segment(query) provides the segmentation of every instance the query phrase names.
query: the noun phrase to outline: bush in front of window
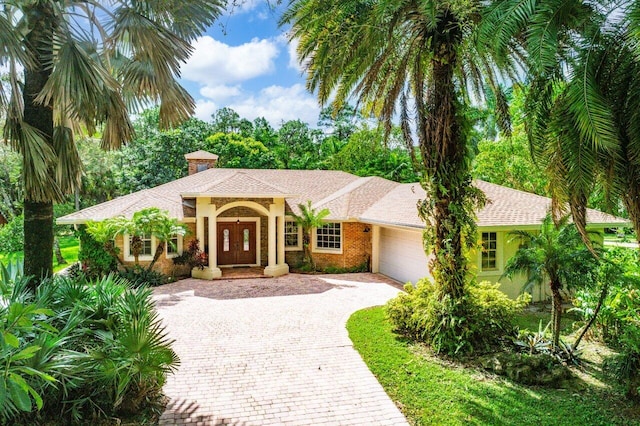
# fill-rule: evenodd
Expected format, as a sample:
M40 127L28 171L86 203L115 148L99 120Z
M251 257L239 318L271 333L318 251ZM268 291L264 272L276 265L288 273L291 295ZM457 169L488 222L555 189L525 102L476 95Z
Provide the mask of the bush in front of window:
M199 246L199 242L197 239L191 241L188 245L187 249L180 255L173 258L174 265L188 265L190 269L197 268L202 270L208 266L208 254L200 250Z

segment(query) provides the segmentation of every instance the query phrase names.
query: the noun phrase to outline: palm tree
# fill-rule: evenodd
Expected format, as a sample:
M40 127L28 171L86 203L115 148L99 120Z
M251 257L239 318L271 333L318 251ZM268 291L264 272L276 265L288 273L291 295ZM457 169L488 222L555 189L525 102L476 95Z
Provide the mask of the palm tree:
M519 52L514 44L499 52L493 50L489 43L493 38L481 30L487 3L478 1L455 3L436 0L419 1L415 0L292 0L281 22L291 24L290 38L299 40L297 53L301 63L306 64L308 90L317 91L320 103L325 104L333 97L333 107L338 110L353 96L371 112L378 116L389 133L395 119L399 119L407 147L414 159L414 134L417 139L425 178L422 182L428 196L419 206L421 215L428 225L426 238L435 253L432 273L443 296L448 295L454 300L462 300L469 271L466 252L477 240L473 211L484 201L483 195L471 185L467 132L470 127L464 111L471 91L476 99L482 99L485 86L495 91L500 122L508 124L505 98L499 83L509 78L515 79L518 73L513 54Z
M177 236L184 236L188 230L184 224L179 223L177 219L169 217L168 212L153 207L141 210L135 213L132 218L133 228L139 229L138 235L150 235L155 237L157 245L153 258L146 270L151 271L153 267L164 251L165 244L174 244L170 241Z
M525 39L529 53L529 88L526 101L527 129L532 152L536 160L545 166L550 179L554 202L554 217L561 217L568 206L585 243L589 240L586 231L586 210L589 197L594 191L603 188L607 199L612 203L622 200L640 240L640 47L640 0L631 0L615 3L580 1L570 2L546 0L543 7L530 8L528 3L515 0L507 0L496 4L492 12L492 30L497 44L518 37ZM520 19L503 19L507 13Z
M42 0L4 2L0 14L0 63L9 69L8 93L0 87L0 108L5 115L4 138L23 157L25 252L25 274L39 277L52 274L53 217L52 202L59 202L80 186L81 165L73 137L80 132L101 133L103 149L114 149L133 138L133 129L128 114L150 103L160 103L160 125L169 126L188 118L194 110L194 101L177 82L180 64L188 58L192 49L189 43L217 19L225 0L197 0L186 2L178 0L130 2L121 0L111 2Z
M300 214L298 215L291 213L292 216L297 225L302 229L303 237L303 242L304 262L315 270L315 265L313 261L310 244L312 240L312 230L323 225L323 219L329 215L330 211L326 208L319 211L313 208L310 200L308 200L306 205L301 203L297 205L300 210Z
M552 297L552 324L553 346L558 348L559 342L563 299L562 294L563 290L574 288L591 279L595 279L594 275L597 264L596 259L584 244L579 233L574 225L568 223L568 216L561 218L557 226L553 221L551 216L547 215L543 221L539 232L517 231L511 233L514 239L519 240L521 244L514 256L510 258L505 267L504 275L510 277L519 273L526 273L528 277L523 290L530 291L534 284L541 285L547 280Z

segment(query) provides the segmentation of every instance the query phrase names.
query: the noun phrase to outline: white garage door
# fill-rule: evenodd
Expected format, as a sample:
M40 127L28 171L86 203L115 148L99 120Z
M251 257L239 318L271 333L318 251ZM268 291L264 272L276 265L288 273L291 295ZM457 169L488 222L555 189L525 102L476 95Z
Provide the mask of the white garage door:
M406 282L410 281L415 284L417 280L429 275L428 270L428 260L423 249L422 240L422 230L406 230L382 227L380 230L380 242L379 271L383 274L402 282Z

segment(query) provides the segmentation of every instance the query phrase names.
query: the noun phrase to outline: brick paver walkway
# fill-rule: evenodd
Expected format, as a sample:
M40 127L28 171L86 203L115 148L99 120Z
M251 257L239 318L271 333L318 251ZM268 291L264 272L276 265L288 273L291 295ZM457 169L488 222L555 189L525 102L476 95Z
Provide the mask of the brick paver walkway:
M293 295L290 287L281 297L264 290L270 297L235 298L225 297L225 286L237 297L233 284L243 280L209 282L194 280L172 284L179 293L171 294L171 287L164 286L156 294L158 309L181 360L179 371L169 378L164 390L171 400L159 424L235 425L407 425L406 421L353 348L344 324L352 312L365 307L382 304L399 292L387 279L374 274L312 275L291 274L277 279L280 287L301 285L307 294ZM240 284L252 289L251 295L261 294L255 287L268 286L270 279L260 279ZM203 291L202 287L216 286L218 291ZM308 288L316 286L317 293L309 293Z

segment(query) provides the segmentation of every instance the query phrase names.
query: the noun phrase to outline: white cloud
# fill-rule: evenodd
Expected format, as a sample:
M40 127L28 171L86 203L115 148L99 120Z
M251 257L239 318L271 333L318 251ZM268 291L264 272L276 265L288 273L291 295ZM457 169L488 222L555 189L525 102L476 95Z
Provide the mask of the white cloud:
M199 99L196 102L195 116L200 119L206 122L210 122L212 114L220 107L212 101Z
M230 2L229 1L225 11L225 15L230 16L248 12L253 10L257 8L264 0L235 0Z
M289 58L288 67L302 73L306 70L306 63L302 64L298 58L297 50L299 43L299 39L295 38L289 42L287 47Z
M258 95L254 96L226 105L233 109L242 117L252 120L258 117L264 117L274 126L278 126L284 121L299 119L310 124L310 125L315 126L320 109L315 98L305 90L304 86L300 84L296 84L290 87L286 87L273 85L262 89Z
M227 85L218 85L214 86L205 86L200 89L200 94L205 97L217 101L239 96L241 94L241 90L240 85L229 86Z
M217 86L225 84L238 83L263 75L272 73L275 69L274 59L280 54L275 41L255 38L248 42L238 46L230 46L209 36L204 36L198 38L193 44L194 52L190 59L182 67L182 78L200 83L205 86Z

